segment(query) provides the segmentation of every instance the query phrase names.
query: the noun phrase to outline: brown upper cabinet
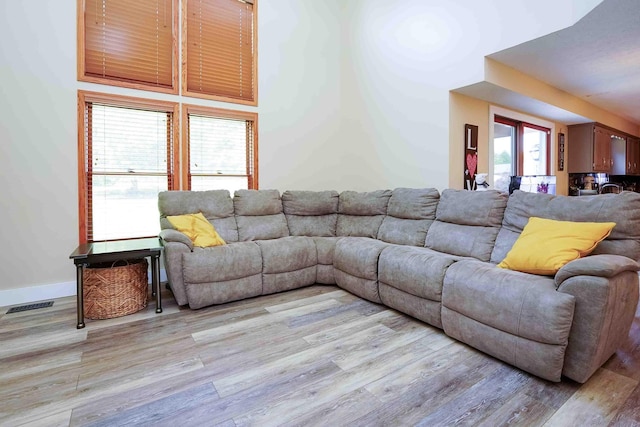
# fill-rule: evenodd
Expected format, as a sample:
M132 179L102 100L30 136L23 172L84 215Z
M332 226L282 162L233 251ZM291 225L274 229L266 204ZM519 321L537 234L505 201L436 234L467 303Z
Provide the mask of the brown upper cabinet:
M640 138L628 136L626 140L626 175L640 175Z
M568 126L568 142L569 146L568 165L567 169L569 173L610 172L613 162L611 148L611 142L610 133L604 128L594 123L586 123L584 124L574 125Z
M596 123L585 123L581 124L568 126L568 165L567 169L569 173L588 173L592 172L605 173L616 175L629 175L640 174L640 139L625 134L621 132Z

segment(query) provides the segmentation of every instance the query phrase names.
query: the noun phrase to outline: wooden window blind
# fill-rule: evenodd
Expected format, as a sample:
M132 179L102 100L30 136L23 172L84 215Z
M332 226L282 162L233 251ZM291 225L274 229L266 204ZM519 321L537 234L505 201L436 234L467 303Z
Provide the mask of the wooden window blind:
M175 129L174 120L178 106L173 103L140 100L122 97L95 95L82 91L79 95L79 106L81 118L81 131L79 135L79 167L81 242L110 240L128 238L156 236L159 231L157 204L158 192L178 188L175 179Z
M193 106L183 106L183 124L186 128L183 134L186 141L183 145L186 149L186 158L182 165L188 165L187 175L188 189L193 190L227 189L232 194L237 189L257 189L257 114Z
M178 56L177 51L178 0L78 0L78 80L171 93L177 93Z
M182 32L183 50L183 93L191 96L202 97L249 105L257 105L257 79L256 6L253 0L183 0L183 25Z

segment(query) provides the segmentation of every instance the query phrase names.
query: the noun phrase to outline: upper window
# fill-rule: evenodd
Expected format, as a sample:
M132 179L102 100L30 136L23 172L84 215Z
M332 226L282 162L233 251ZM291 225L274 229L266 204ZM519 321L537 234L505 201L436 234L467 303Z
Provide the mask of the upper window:
M78 80L170 93L177 93L178 58L177 47L178 0L78 0Z
M158 192L177 188L174 172L175 131L174 122L177 112L177 104L79 91L79 96L79 185L80 243L85 242L155 236L159 231L157 208Z
M183 104L183 118L184 158L183 165L188 165L188 170L182 169L186 174L187 187L191 190L227 189L232 194L237 189L257 189L257 114L253 113L218 109Z
M535 175L550 175L551 129L546 127L502 116L495 115L493 126L493 183L495 189L506 192L509 190L510 176Z
M183 24L182 32L183 94L193 96L249 105L257 105L257 55L256 28L257 17L255 0L183 0Z

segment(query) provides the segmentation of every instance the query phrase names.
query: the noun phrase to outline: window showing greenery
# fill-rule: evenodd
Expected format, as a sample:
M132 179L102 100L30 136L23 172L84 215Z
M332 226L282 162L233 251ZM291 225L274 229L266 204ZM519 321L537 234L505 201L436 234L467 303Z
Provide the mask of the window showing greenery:
M151 236L157 235L159 230L157 196L160 191L226 189L258 189L258 155L257 114L184 104L180 115L180 103L78 90L78 139L79 243ZM146 91L162 92L179 102L178 96L205 98L202 103L212 100L257 106L257 0L77 0L77 80L102 84L104 90L113 92L115 86ZM178 82L178 63L182 64L182 82Z
M550 175L550 142L551 129L538 125L496 115L494 119L493 130L493 184L495 189L506 192L509 190L510 176Z
M84 166L80 176L81 192L85 202L81 204L81 223L86 224L81 236L86 241L96 241L153 236L159 233L157 217L157 198L158 192L174 188L173 146L174 140L173 105L158 105L159 109L151 109L154 105L145 105L121 99L102 99L91 100L91 96L81 92L84 108L83 128L84 140L82 157Z
M257 189L256 128L257 116L252 113L206 108L194 106L184 106L186 118L187 128L183 133L185 137L188 157L183 163L189 165L187 181L191 190L228 189L232 195L236 189Z

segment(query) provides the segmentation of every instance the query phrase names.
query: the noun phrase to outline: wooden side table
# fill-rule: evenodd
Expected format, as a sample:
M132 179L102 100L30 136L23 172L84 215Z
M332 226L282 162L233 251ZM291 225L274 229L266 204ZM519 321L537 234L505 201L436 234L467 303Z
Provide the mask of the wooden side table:
M84 316L83 273L86 266L96 263L113 262L120 260L130 260L151 257L152 285L152 294L156 299L156 313L162 313L160 285L159 281L160 271L159 258L162 250L162 246L158 238L145 238L141 239L121 240L114 241L88 243L79 245L70 256L76 266L77 294L77 329L85 328Z

